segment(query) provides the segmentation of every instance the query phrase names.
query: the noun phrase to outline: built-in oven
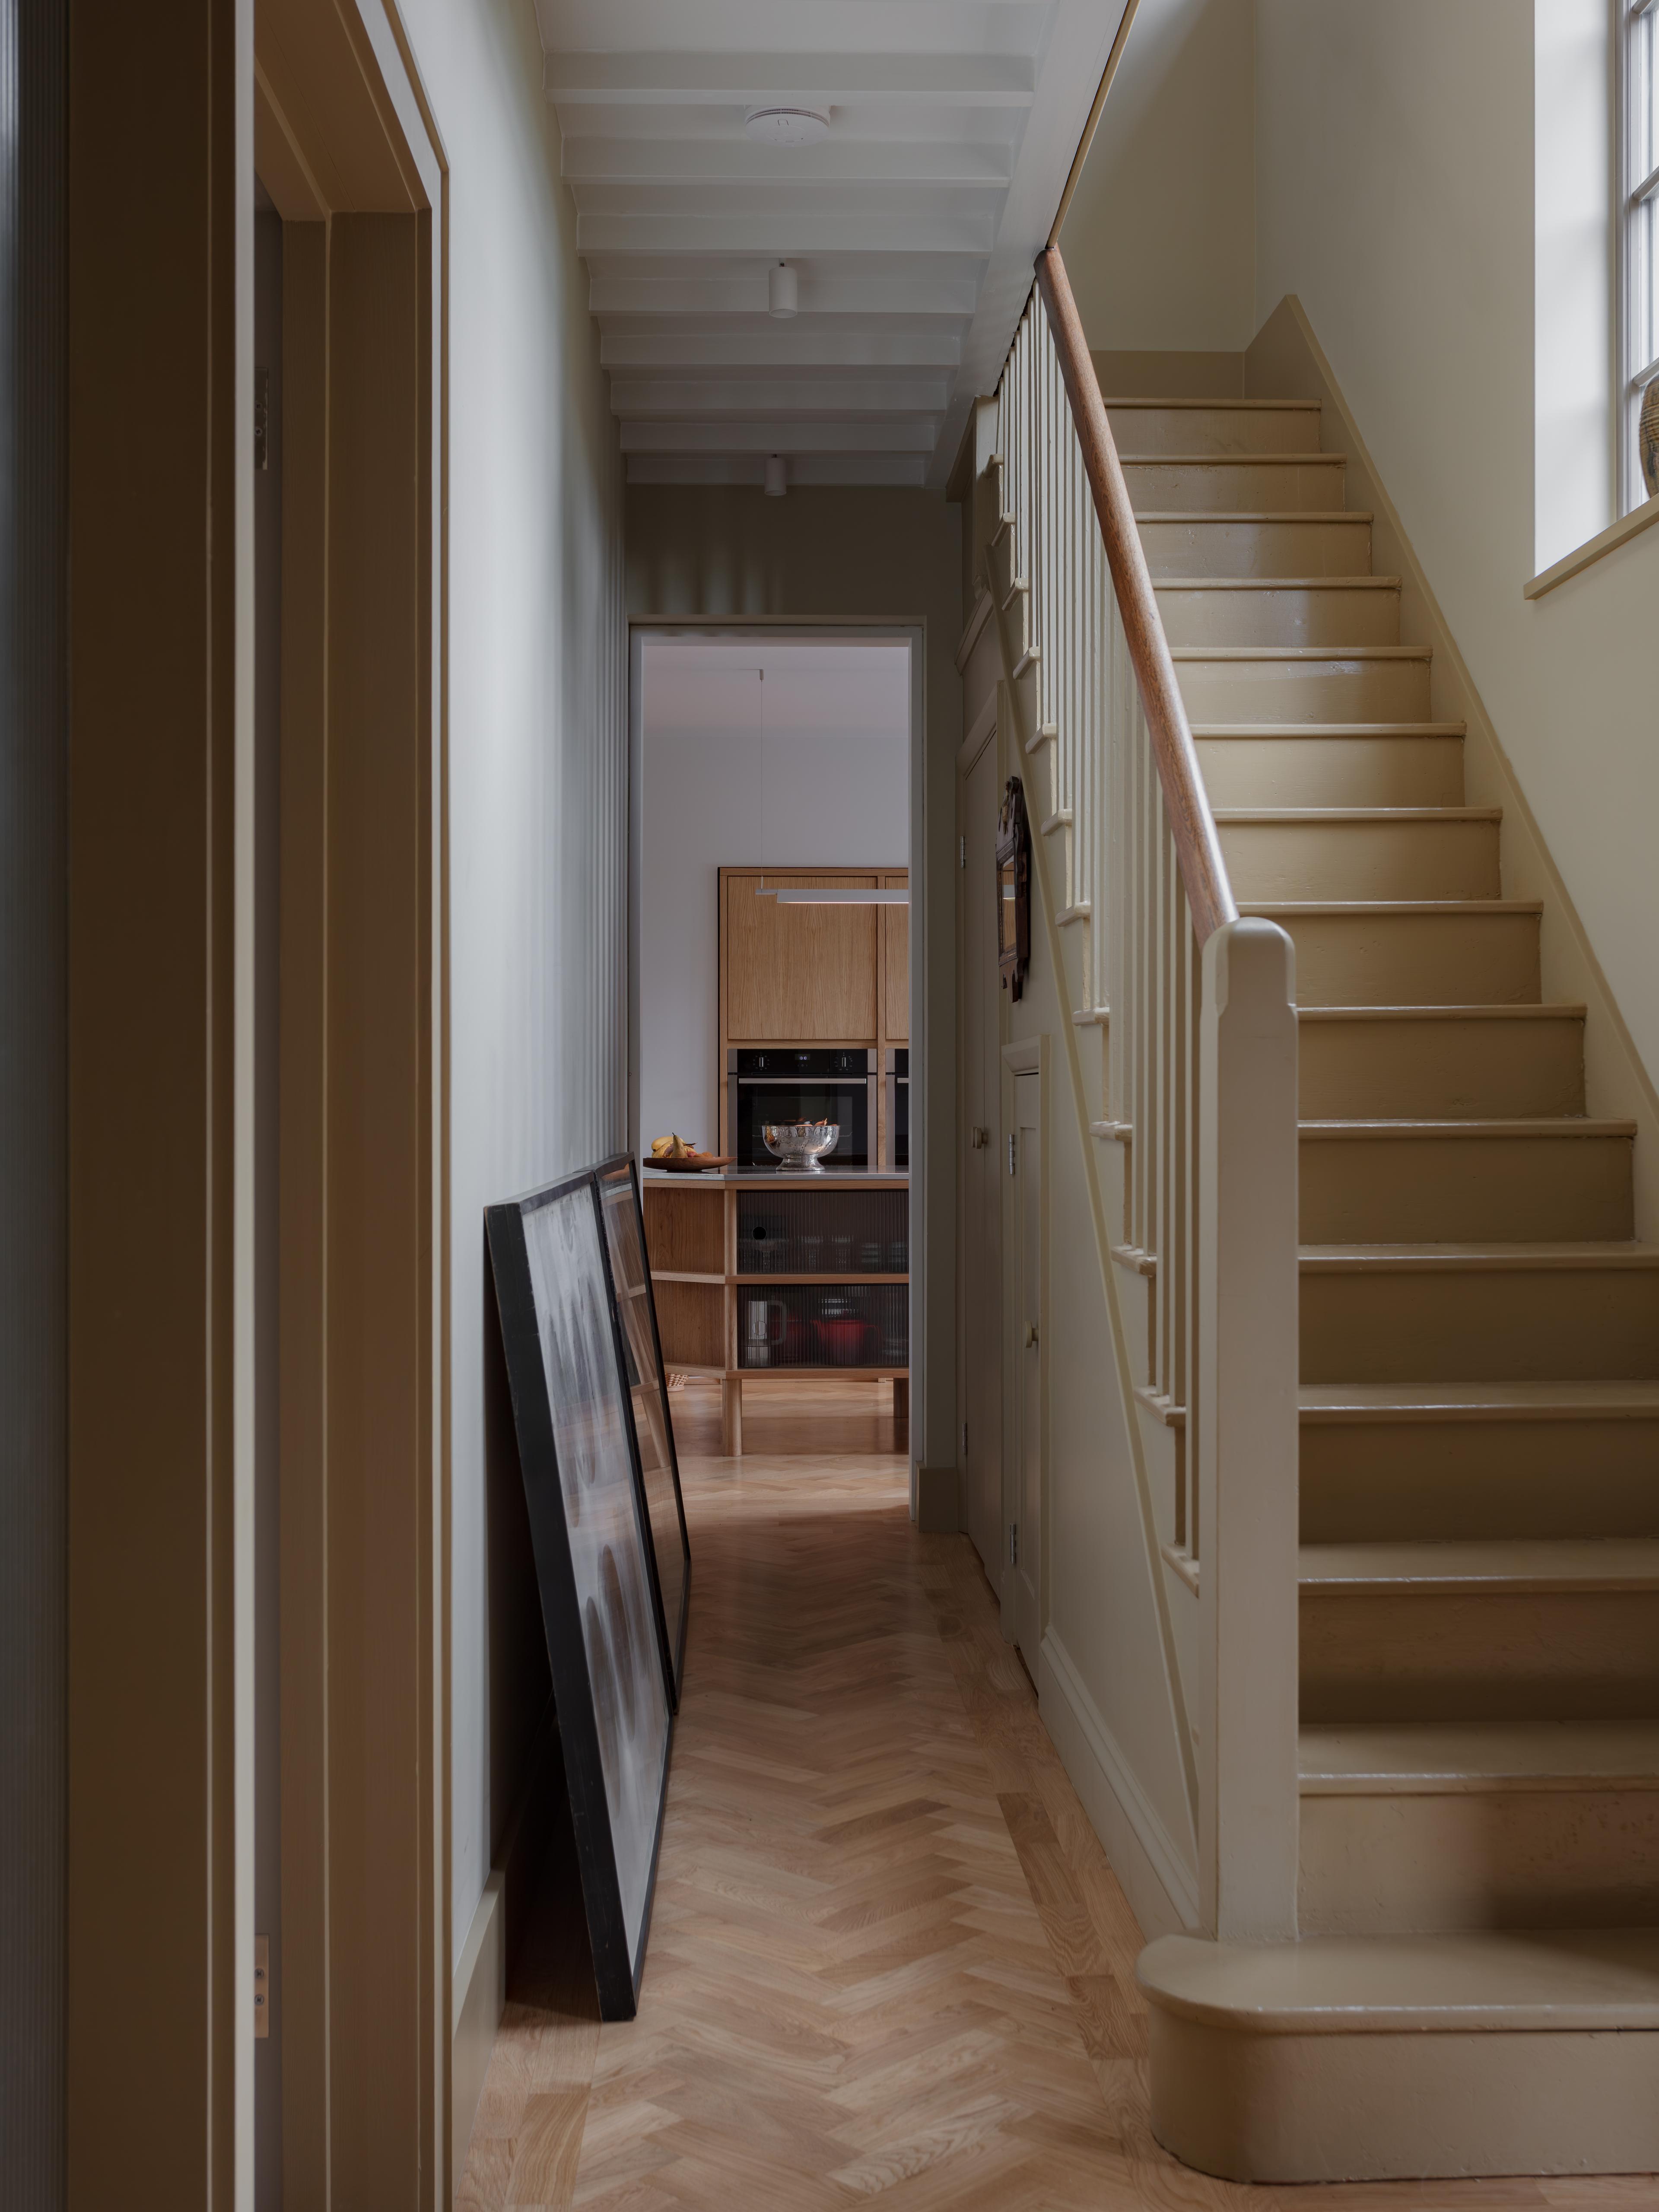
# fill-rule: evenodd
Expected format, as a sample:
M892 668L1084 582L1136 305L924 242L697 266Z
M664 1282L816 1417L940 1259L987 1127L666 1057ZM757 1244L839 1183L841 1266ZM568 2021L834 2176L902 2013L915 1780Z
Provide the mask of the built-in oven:
M888 1156L890 1168L908 1170L908 1048L888 1048L886 1057Z
M760 1131L768 1123L808 1121L835 1121L841 1131L834 1150L822 1158L824 1167L870 1167L876 1127L877 1054L868 1048L766 1047L728 1049L728 1127L732 1150L741 1167L778 1165L776 1158L766 1147Z

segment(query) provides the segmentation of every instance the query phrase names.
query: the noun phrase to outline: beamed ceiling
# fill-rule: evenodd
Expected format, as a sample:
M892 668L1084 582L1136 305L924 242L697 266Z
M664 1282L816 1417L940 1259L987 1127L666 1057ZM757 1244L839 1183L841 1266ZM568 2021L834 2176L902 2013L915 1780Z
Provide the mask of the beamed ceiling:
M538 0L547 96L556 107L582 252L630 481L761 483L767 455L784 455L790 483L944 484L972 397L994 388L1119 21L1124 0ZM744 128L751 110L781 105L827 113L830 126L818 143L789 149L756 143ZM769 313L769 267L781 260L796 270L799 310L787 320Z

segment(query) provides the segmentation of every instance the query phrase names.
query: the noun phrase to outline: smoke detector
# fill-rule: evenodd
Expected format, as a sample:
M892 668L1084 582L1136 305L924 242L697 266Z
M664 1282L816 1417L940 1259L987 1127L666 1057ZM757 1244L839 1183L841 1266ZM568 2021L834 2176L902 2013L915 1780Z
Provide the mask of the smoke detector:
M749 111L744 120L745 135L757 142L778 149L796 149L819 143L829 131L830 118L826 112L796 106L768 106Z

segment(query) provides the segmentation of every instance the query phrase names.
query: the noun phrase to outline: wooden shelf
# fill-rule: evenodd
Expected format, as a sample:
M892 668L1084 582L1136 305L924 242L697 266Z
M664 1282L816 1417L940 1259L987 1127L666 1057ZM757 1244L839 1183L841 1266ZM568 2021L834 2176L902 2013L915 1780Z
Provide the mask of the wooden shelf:
M737 1285L763 1286L770 1285L820 1285L825 1288L871 1284L907 1284L909 1279L908 1273L890 1273L819 1270L809 1273L741 1273L726 1279Z
M794 1363L758 1367L740 1367L732 1371L744 1382L805 1377L814 1379L836 1378L858 1381L893 1379L899 1380L908 1378L908 1367L881 1366L843 1366Z

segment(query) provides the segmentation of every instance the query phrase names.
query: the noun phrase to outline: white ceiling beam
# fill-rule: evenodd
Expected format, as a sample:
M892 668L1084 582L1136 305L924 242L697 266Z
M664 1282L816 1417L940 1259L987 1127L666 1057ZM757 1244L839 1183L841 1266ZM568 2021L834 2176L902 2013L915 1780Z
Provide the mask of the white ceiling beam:
M623 452L791 453L818 452L873 452L932 453L939 431L938 418L922 417L852 422L827 420L624 421L620 426Z
M1036 66L1029 56L976 53L842 53L670 52L550 52L544 58L544 85L547 97L558 104L636 103L749 105L770 100L834 106L837 101L901 100L961 106L1030 107L1036 87Z
M578 189L596 184L724 183L752 186L757 183L805 186L833 183L931 185L957 190L1006 188L1012 172L1012 148L997 142L854 140L834 137L816 146L785 150L755 143L730 126L726 137L668 140L635 137L566 137L562 150L562 173Z
M655 212L622 216L578 214L577 251L612 256L668 254L751 255L759 258L836 254L961 256L986 259L995 243L996 224L990 213L829 213L775 209L763 205L713 214Z
M589 307L594 315L707 316L712 313L757 316L765 315L765 270L728 266L723 273L690 273L681 278L656 278L607 270L590 273ZM954 278L862 276L802 281L802 320L807 313L821 316L887 314L946 319L965 325L975 311L977 270Z
M925 483L928 462L924 455L865 454L804 454L790 458L787 474L790 486L921 487ZM760 497L764 471L764 455L630 454L626 460L626 482L632 484L697 484L750 486Z
M681 327L607 326L602 331L600 363L612 369L661 368L679 374L720 373L733 368L766 368L775 374L805 373L832 367L856 369L956 368L960 357L960 339L953 334L918 330L867 328L847 331L814 319L740 329L690 330Z
M853 418L870 414L942 416L951 397L950 380L937 376L865 378L845 374L827 378L733 377L690 379L678 376L611 379L611 403L614 415L631 419L757 415Z

